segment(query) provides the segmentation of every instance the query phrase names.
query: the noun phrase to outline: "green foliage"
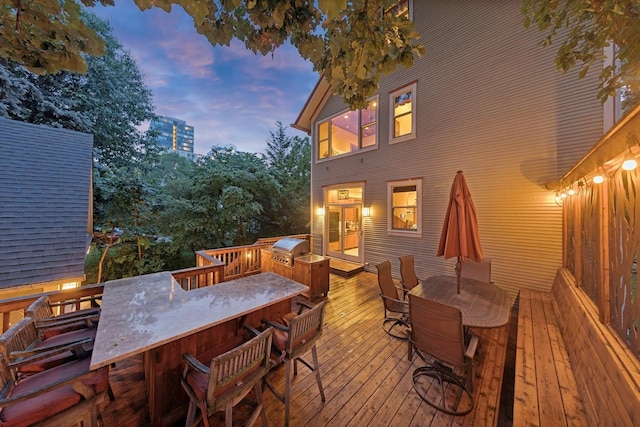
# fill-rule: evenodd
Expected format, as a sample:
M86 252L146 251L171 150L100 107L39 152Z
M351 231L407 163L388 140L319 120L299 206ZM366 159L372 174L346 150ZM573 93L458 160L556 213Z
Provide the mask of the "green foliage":
M59 70L67 70L84 73L87 68L81 54L99 55L103 52L104 42L93 29L85 25L81 19L81 3L75 1L51 0L1 0L0 5L0 56L22 64L30 71L36 73L53 73ZM82 4L89 6L95 5L94 0L82 0ZM102 5L113 5L113 0L99 0Z
M609 96L614 96L617 89L624 88L637 94L640 72L640 0L612 0L590 1L578 0L554 1L524 0L522 9L525 27L535 26L546 35L542 42L542 46L549 46L559 41L555 62L558 69L565 72L575 67L579 67L579 77L584 77L592 65L597 64L601 84L598 96L603 103ZM605 58L605 49L612 45L616 46L614 58ZM599 66L604 60L604 67L601 71Z
M288 40L297 48L302 57L311 61L316 71L324 73L334 93L341 96L354 109L365 108L367 99L376 92L381 76L389 73L400 65L412 66L414 55L422 55L424 48L416 42L419 37L411 21L394 13L385 13L395 2L391 0L322 0L317 3L311 0L210 0L134 0L141 10L157 7L169 12L173 5L181 6L193 19L196 31L206 37L212 45L229 45L232 39L237 39L253 52L265 55L271 53ZM0 56L23 64L32 72L51 73L61 70L85 73L88 69L82 54L97 55L106 48L98 32L80 19L80 6L78 0L0 0L2 19L0 27ZM94 0L79 0L86 6L94 6ZM102 5L113 4L111 0L99 0Z
M260 237L269 237L285 235L310 233L310 197L311 177L310 173L311 155L311 146L308 138L290 137L286 135L286 128L278 121L276 132L270 132L270 137L267 141L266 160L271 172L280 186L282 197L277 198L277 203L266 206L263 218Z
M86 56L87 71L85 75L64 71L43 75L33 74L16 62L4 61L0 65L0 115L17 120L86 132L94 134L94 157L97 163L105 165L126 164L141 153L156 149L149 138L138 130L138 126L153 117L152 94L144 85L136 63L113 36L109 25L92 14L87 14L82 16L89 27L103 40L104 54L99 57Z

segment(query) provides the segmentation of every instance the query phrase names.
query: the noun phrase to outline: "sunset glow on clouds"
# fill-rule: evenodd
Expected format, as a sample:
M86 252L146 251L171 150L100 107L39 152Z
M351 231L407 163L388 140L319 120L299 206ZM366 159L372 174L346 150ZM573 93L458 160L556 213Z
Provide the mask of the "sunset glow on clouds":
M117 2L115 7L94 7L89 10L111 23L115 36L136 61L148 88L152 91L156 114L182 119L195 128L195 152L205 154L214 145L234 144L239 150L253 153L264 152L267 140L279 121L288 126L296 119L318 78L310 62L303 60L295 49L289 45L278 48L272 56L255 55L238 42L232 42L230 46L213 47L205 38L196 32L191 18L178 7L173 7L170 14L156 8L141 12L133 2ZM291 136L307 136L289 126L286 133Z

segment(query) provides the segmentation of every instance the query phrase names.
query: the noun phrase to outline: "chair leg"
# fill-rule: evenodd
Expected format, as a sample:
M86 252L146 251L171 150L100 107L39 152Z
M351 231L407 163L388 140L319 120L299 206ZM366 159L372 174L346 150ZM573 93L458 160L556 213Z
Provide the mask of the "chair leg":
M194 424L196 412L196 405L194 401L190 399L185 425L187 427L192 427Z
M200 408L204 426L206 427L210 427L208 417L208 411L205 402L200 402L199 404L199 408Z
M314 370L315 374L320 393L321 397L321 399L324 403L326 401L322 385L320 373L316 346L314 345L311 350L314 367L313 372Z
M225 427L233 427L233 404L234 403L230 402L225 406Z
M263 402L262 392L262 388L261 383L257 382L254 386L255 393L256 395L256 399L260 408L260 414L262 421L263 427L268 427L268 422Z
M285 411L284 418L285 416L284 425L285 427L289 426L290 405L291 393L291 364L296 362L291 360L287 360L286 365L285 396L284 394L285 400L284 404L285 406Z

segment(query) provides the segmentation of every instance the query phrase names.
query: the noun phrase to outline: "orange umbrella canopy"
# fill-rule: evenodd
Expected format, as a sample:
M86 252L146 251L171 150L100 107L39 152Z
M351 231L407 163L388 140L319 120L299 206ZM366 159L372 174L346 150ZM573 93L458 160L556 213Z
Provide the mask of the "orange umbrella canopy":
M462 171L458 171L455 177L451 188L450 199L446 214L438 249L437 256L444 256L445 259L453 257L458 257L461 263L468 258L478 262L483 261L483 254L479 238L477 216L475 206L472 200L471 195Z

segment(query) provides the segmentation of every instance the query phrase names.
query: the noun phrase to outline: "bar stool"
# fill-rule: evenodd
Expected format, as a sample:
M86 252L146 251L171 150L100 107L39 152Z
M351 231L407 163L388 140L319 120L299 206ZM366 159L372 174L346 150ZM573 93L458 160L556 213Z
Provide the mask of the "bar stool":
M292 372L291 366L293 362L293 375L297 375L297 362L300 362L312 371L315 375L322 402L326 401L321 380L316 346L316 342L322 333L323 316L325 303L324 301L314 306L303 302L299 302L300 308L296 316L285 316L284 320L288 326L269 320L262 320L265 324L274 328L273 346L276 351L277 363L284 362L286 366L285 394L280 393L269 381L267 376L265 380L266 384L274 394L285 406L284 423L285 427L289 425L290 412ZM302 358L310 349L312 357L312 364Z

